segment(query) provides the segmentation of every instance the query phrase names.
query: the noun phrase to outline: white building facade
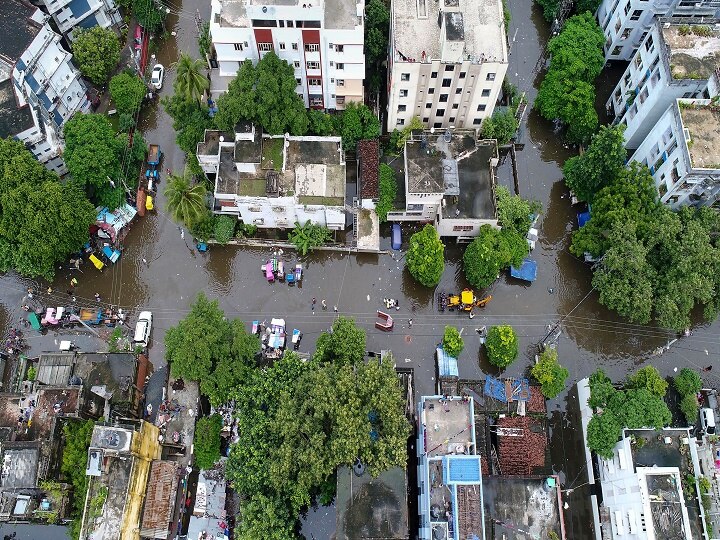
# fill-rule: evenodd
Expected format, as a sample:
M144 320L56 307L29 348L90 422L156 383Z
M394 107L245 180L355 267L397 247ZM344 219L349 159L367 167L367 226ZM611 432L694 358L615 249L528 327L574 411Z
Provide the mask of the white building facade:
M705 25L680 25L660 20L656 20L606 103L607 114L615 117L613 123L621 123L626 126L625 135L627 149L636 149L672 103L679 98L697 98L708 97L708 85L717 68L717 56L720 52L720 34L716 28ZM694 31L704 34L698 36Z
M363 83L365 75L364 36L364 0L211 0L212 12L210 23L210 31L213 49L210 64L213 69L211 93L218 95L225 91L230 81L235 77L241 63L248 59L256 64L267 51L273 51L282 59L294 66L298 92L302 97L307 108L343 110L348 102L363 102Z
M649 167L657 188L660 200L674 209L684 205L709 206L714 205L720 196L720 136L720 114L715 106L708 100L686 100L681 99L673 103L662 116L630 159L639 162Z
M508 66L508 55L502 4L501 0L397 0L392 2L388 67L388 96L387 125L388 131L408 125L413 117L418 117L427 128L463 127L468 128L479 127L483 119L492 115Z
M60 32L73 40L73 29L78 28L88 29L96 26L107 28L118 24L123 20L114 0L41 0L42 4L53 18Z
M720 0L603 0L598 8L597 17L606 39L604 48L606 60L630 60L653 25L655 17L672 17L677 22L683 21L712 22L717 16L720 6Z

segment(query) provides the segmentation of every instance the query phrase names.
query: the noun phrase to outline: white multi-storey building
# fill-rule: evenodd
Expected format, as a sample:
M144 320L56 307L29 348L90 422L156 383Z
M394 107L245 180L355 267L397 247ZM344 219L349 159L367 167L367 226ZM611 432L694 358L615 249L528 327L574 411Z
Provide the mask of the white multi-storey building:
M627 149L636 149L672 103L679 98L695 98L710 97L708 93L709 81L715 79L714 74L720 63L720 32L714 27L703 25L680 25L660 20L656 20L606 103L608 114L615 116L614 124L620 122L626 125L625 136Z
M365 75L364 38L364 0L211 0L212 12L210 20L210 31L213 48L210 64L214 69L211 93L216 95L225 91L230 81L235 77L241 63L248 59L255 63L268 51L273 51L282 59L294 66L298 92L303 98L306 106L319 109L344 109L347 102L363 102L363 83Z
M119 24L122 19L114 0L39 0L53 18L60 32L73 40L73 30L77 27L87 29L97 26L107 28Z
M685 205L706 206L714 204L720 195L720 109L709 100L686 100L680 99L670 106L632 156L631 160L640 162L648 166L656 184L660 200L674 208Z
M427 127L479 127L483 119L492 115L508 67L508 54L502 4L502 0L396 0L392 2L388 70L388 93L387 128L391 130L407 125L413 117L419 117Z
M218 131L206 131L204 141L197 145L197 156L201 166L208 176L215 181L214 198L215 213L233 216L259 228L292 229L296 222L303 224L307 221L335 230L343 230L346 224L345 210L346 166L340 137L304 137L263 135L251 124L238 124L235 134L225 134Z
M665 17L672 17L675 22L713 22L720 9L720 0L603 0L598 9L597 16L606 38L606 42L604 47L606 60L628 60L632 58L652 26L656 16Z
M12 100L9 94L10 86L4 82L2 102L4 116L17 120L6 122L0 135L14 137L24 142L37 159L59 174L68 172L61 157L62 143L60 137L63 124L77 111L86 112L90 110L90 102L87 96L87 90L78 71L71 62L72 56L60 44L61 37L51 29L46 15L25 0L7 0L3 5L3 15L0 19L0 75L0 79L12 80Z

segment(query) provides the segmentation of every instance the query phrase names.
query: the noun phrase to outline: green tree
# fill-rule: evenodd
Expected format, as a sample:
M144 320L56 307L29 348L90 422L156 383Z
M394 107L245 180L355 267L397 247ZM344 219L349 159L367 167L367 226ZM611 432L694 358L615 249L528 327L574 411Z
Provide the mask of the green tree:
M147 90L145 83L138 77L127 72L123 72L112 77L110 81L109 88L111 97L114 104L119 113L125 113L134 114L139 110Z
M216 218L214 229L214 235L215 239L219 244L224 245L232 238L235 230L235 225L238 219L223 215Z
M668 383L660 374L654 366L645 366L637 371L632 375L628 376L625 387L633 389L644 389L661 398L665 396L668 387Z
M199 101L202 97L204 93L209 87L209 79L202 73L207 67L206 62L201 59L193 59L187 54L182 52L176 66L176 79L173 85L174 93L179 94L187 101Z
M129 113L120 113L118 120L118 127L119 131L127 133L135 127L135 119L133 115Z
M214 125L213 119L209 116L207 106L185 100L181 94L173 94L171 98L164 97L162 101L165 110L173 119L173 128L176 133L176 140L179 147L187 153L195 153L199 142L204 140L205 129L212 129ZM220 129L233 130L236 122L229 127L220 127Z
M120 60L120 43L114 31L110 28L103 28L99 26L95 26L89 29L78 29L73 32L74 38L72 45L73 59L83 75L96 85L102 85L108 80Z
M229 84L228 91L219 97L217 103L218 111L215 117L215 121L219 129L227 131L233 130L238 121L243 119L255 122L257 113L256 98L256 92L257 71L251 60L246 60L241 64L236 76Z
M589 377L590 397L587 404L592 408L605 408L611 398L617 391L613 385L611 380L607 377L603 370L598 369Z
M316 109L308 109L309 132L318 136L329 136L334 134L335 130L335 124L333 118L330 114L324 112Z
M297 536L294 531L294 520L285 501L278 497L267 496L261 493L252 493L248 499L241 504L238 525L235 531L235 537L239 540L255 540L260 538L268 540L296 540Z
M518 123L515 117L513 110L507 110L502 112L498 111L494 112L492 116L483 120L481 127L481 137L488 139L496 139L501 146L506 144L514 137L518 127Z
M487 224L480 227L478 236L468 245L463 256L464 269L465 277L472 286L482 290L494 282L502 271L512 265L519 266L530 250L525 238L521 236L511 228L498 230Z
M498 220L503 229L508 229L514 231L522 238L526 237L532 225L532 215L540 213L541 207L540 202L526 200L516 195L512 195L506 187L502 186L498 186L496 190L497 210Z
M397 195L397 186L393 169L389 165L382 163L379 170L379 198L375 209L379 219L380 223L386 222L388 212L392 210L394 206L394 202Z
M360 140L367 139L374 139L380 137L380 122L370 108L363 104L352 102L347 104L341 118L341 133L343 148L346 150L354 150Z
M390 21L390 14L387 5L381 0L371 0L365 4L365 12L364 39L366 59L366 80L369 81L370 86L373 91L378 91L380 87L382 64L387 59Z
M601 189L614 182L625 166L627 153L624 147L624 124L612 127L602 126L597 134L593 138L588 148L582 155L569 158L562 167L566 185L582 200L592 202L594 195Z
M444 247L435 228L431 225L427 224L418 232L411 236L409 248L407 254L407 266L408 270L415 280L426 287L433 287L437 285L441 279L444 268Z
M305 255L316 247L322 246L331 239L331 231L322 225L314 224L307 220L304 225L300 225L297 221L294 228L288 235L288 239L296 248L301 255Z
M187 175L182 176L172 175L169 180L164 193L167 199L167 209L172 218L177 221L181 222L190 227L199 222L207 213L205 201L206 187L201 183L191 185L190 181Z
M211 50L211 46L210 25L209 21L205 21L202 25L198 39L198 44L200 56L203 58L207 57Z
M159 31L163 25L166 15L166 10L153 0L132 0L132 13L138 23L142 26L149 32L154 33Z
M87 490L87 481L88 477L85 473L87 466L88 450L95 423L91 420L80 421L74 419L65 422L62 429L62 458L60 469L63 476L73 486L73 493L72 497L73 505L69 515L74 519L71 528L79 535L80 526L82 518Z
M456 327L450 326L445 326L442 345L445 352L450 356L457 358L464 348L464 343L459 331L458 331Z
M587 12L594 13L598 8L602 0L578 0L576 6L576 13L582 13Z
M543 16L547 22L553 22L557 13L560 1L558 0L535 0L536 3L542 8L543 12Z
M509 366L517 357L519 352L517 335L511 325L498 325L490 328L487 335L486 344L489 362L494 365L501 368Z
M165 336L165 356L170 366L171 374L175 377L180 377L190 380L201 381L210 375L217 363L230 357L233 332L232 325L226 319L216 300L211 301L201 291L192 305L189 314L176 325L168 329Z
M550 71L564 71L570 78L591 83L600 73L605 63L603 51L605 37L592 13L582 13L569 18L563 26L561 32L550 40L548 47L551 58Z
M313 358L322 363L332 363L338 365L349 365L354 366L362 362L366 353L366 335L364 330L356 326L353 319L340 316L332 324L332 332L322 332L318 338L316 345L316 351Z
M614 454L613 450L621 435L622 429L621 421L613 411L605 411L600 415L593 415L588 424L587 433L587 439L588 447L599 456L608 459L612 459Z
M594 88L590 83L580 80L572 79L568 73L560 70L553 70L548 72L541 85L536 99L535 105L542 116L549 120L558 119L568 126L567 139L573 143L587 143L598 128L598 118L594 106L595 95Z
M195 427L193 443L195 460L195 464L202 470L210 469L221 458L220 449L221 444L220 435L223 424L222 418L218 413L211 416L199 418L196 423Z
M697 422L699 409L699 402L696 394L687 394L682 396L679 407L689 425L692 426Z
M678 375L673 378L673 385L681 396L694 395L700 391L702 387L702 380L697 372L689 368L682 368L678 374Z
M562 392L565 388L565 382L569 374L568 370L559 364L557 350L553 348L546 348L540 355L538 362L532 367L531 372L532 376L541 384L541 391L546 398L554 398Z
M99 188L104 185L109 185L111 180L118 183L121 175L121 155L123 148L122 142L117 138L113 128L106 116L97 114L84 114L80 113L75 115L64 125L65 150L63 156L66 165L73 179L88 188Z

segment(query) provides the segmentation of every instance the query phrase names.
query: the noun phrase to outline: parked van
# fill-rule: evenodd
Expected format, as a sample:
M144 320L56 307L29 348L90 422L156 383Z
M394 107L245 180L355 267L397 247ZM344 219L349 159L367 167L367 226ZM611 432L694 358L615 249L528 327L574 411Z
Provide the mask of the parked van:
M702 408L700 411L700 422L702 430L707 434L715 434L715 422L714 413L713 409L707 408Z
M152 313L149 311L144 311L140 313L138 321L136 325L134 337L134 344L144 347L147 347L150 339L152 324Z

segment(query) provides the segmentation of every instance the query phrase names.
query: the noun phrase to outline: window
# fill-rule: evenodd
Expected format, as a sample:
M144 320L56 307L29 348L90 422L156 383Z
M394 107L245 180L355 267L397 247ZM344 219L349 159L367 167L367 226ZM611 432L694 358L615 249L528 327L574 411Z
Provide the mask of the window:
M406 89L401 89L400 92L400 97L407 97L408 95L408 90Z
M456 96L457 94L461 94L463 89L461 88L456 88L455 92Z
M284 42L280 42L279 45L279 50L285 50L286 48L286 46Z
M433 88L429 88L428 90L428 94L433 94L435 93L435 89Z
M459 77L461 79L465 79L466 77L466 72L460 72Z
M441 102L443 103L448 101L448 94L441 94L440 97L439 102Z
M234 49L237 51L242 51L243 49L243 45L240 43L235 43L234 45Z
M483 89L481 93L481 97L489 97L490 95L491 90L489 89Z
M306 62L306 68L309 69L313 69L315 70L320 69L320 65L319 62L315 61L310 61Z
M297 51L298 49L298 43L292 43L292 50Z
M496 73L488 73L486 77L486 80L489 81L494 81L496 76Z
M452 109L458 109L458 105L457 103L452 105Z
M645 50L649 52L653 47L653 38L651 34L647 39L645 43Z
M482 112L486 110L486 105L484 104L480 104L479 106L478 104L477 110L478 112Z
M480 118L476 118L473 120L473 124L476 125L480 125L482 123L482 119Z
M340 70L344 70L344 63L336 63L336 69Z
M637 54L635 60L635 64L636 68L642 71L642 59L641 55Z
M624 8L624 12L626 16L629 12L631 7L631 3L632 2L628 1Z
M297 85L301 85L301 78L296 78Z
M451 124L455 122L456 118L457 117L450 117L450 119L449 120Z
M285 24L284 20L280 20L279 23L279 25L282 29L285 25Z
M322 82L321 79L315 78L308 78L308 85L311 86L321 86Z
M640 18L643 12L642 10L634 10L630 18L631 21L638 21Z
M319 51L319 44L313 43L307 43L309 44L305 44L305 51L308 52L315 52Z
M258 43L258 45L259 51L263 52L272 51L273 49L273 44L271 43Z
M336 45L335 48L336 52L340 52L340 53L344 52L344 45Z
M405 112L407 107L405 106L407 105L399 105L398 108L398 112Z
M286 23L288 28L293 28L294 24L295 23L291 20L287 20Z
M432 72L431 74L431 78L434 79L436 79L438 75L438 72Z
M444 78L442 83L442 87L450 87L451 85L451 79L449 78Z
M429 117L424 117L422 120L423 123L425 123L429 122Z
M442 122L435 122L433 125L434 128L441 128L442 126Z
M337 96L336 100L336 104L344 104L345 102L345 96Z
M450 64L445 66L445 72L455 71L454 70L455 66L452 64Z
M425 106L426 109L430 109L432 107L432 103L426 103Z
M396 124L397 125L404 125L405 121L404 119L397 119Z
M616 56L621 54L622 50L622 47L620 46L615 46L610 54L613 56Z
M344 79L337 79L336 81L336 85L342 87L344 86Z
M329 62L330 67L333 67L334 66L334 62L332 61Z
M401 81L409 81L410 79L410 74L408 73L402 73L401 76Z
M445 109L437 109L436 114L436 116L443 117L445 113Z
M300 61L297 61L297 60L293 62L294 68L300 68Z
M335 83L335 79L333 77L332 79L331 77L330 82L334 84Z

